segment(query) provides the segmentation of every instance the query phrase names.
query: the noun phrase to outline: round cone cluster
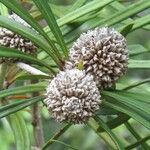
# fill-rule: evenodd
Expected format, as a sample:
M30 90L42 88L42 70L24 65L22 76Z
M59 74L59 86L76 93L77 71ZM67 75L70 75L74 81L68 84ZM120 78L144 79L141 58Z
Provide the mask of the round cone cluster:
M68 70L62 71L52 80L47 88L46 97L44 101L48 108L52 113L52 115L57 121L62 122L62 121L74 123L81 123L85 122L92 116L95 111L99 109L100 99L100 95L97 87L96 84L93 79L93 76L89 75L86 75L84 71L81 71L77 69L71 69L73 70Z
M65 68L69 69L73 68L77 66L82 65L84 70L85 70L86 74L92 74L97 85L100 89L111 87L115 82L118 79L126 72L127 68L128 53L126 40L120 33L116 31L112 28L104 27L101 28L97 28L93 30L90 30L86 33L81 34L81 35L73 45L71 49L70 48L69 60L66 64Z
M1 28L0 26L0 45L3 46L11 48L14 48L27 54L34 55L35 55L37 48L31 41L25 38L24 38L21 36L5 28ZM10 14L9 18L15 20L15 21L20 23L28 27L30 27L25 21L15 14L11 15ZM17 58L8 58L2 57L4 58L0 58L0 63L6 62L9 63L13 63L17 61L19 61L19 59Z

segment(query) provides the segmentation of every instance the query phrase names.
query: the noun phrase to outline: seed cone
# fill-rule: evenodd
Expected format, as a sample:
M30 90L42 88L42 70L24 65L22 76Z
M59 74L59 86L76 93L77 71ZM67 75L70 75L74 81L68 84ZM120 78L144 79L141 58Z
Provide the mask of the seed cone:
M27 54L31 55L35 55L37 48L31 41L25 38L24 38L21 36L5 28L1 28L0 26L0 45L3 46L11 48L14 48ZM13 14L8 17L28 27L30 27L30 25L28 25L25 21L15 14ZM17 61L21 61L17 58L7 58L4 57L0 58L0 63L6 62L9 63L15 63Z
M83 123L87 121L93 114L95 111L99 109L100 100L100 96L97 86L96 88L96 84L93 80L93 76L89 75L86 75L84 71L81 71L77 69L71 69L73 70L68 70L62 71L51 81L47 88L46 98L44 101L46 104L48 108L52 113L52 115L57 121L62 122L62 121L74 123Z
M70 48L69 60L66 64L65 68L70 69L75 67L82 63L83 67L84 71L85 69L86 74L90 74L94 76L94 79L96 83L99 88L107 88L112 86L115 82L118 79L126 72L127 68L128 53L126 39L118 32L113 29L113 28L104 27L102 28L97 28L93 30L90 30L86 33L81 34L81 35L73 45L71 49Z

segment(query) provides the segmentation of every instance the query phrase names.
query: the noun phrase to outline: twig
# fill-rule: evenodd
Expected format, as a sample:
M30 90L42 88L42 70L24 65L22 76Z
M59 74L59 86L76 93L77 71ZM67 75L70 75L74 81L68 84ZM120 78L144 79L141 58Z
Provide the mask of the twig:
M40 114L39 107L38 103L37 103L33 105L32 110L32 118L33 118L32 122L34 135L35 141L35 146L39 148L41 148L44 142L44 138L43 134L42 123ZM32 94L33 96L34 97L40 95L38 94L40 93L36 92ZM33 80L30 82L34 83L37 83L37 80Z
M71 126L71 124L67 124L67 125L60 129L59 132L56 133L47 143L43 146L42 150L44 150L50 145L55 142L53 141L57 139Z
M33 105L33 112L32 110L33 114L32 112L33 116L33 120L32 123L34 132L35 144L36 147L41 148L44 142L43 132L42 128L42 124L39 110L39 106L37 102L36 104Z
M6 64L2 64L1 66L0 75L0 89L3 89L4 84L5 80L5 75L7 71L7 65Z
M122 89L123 90L128 90L136 87L146 83L150 82L150 78L143 80L139 82L136 82Z

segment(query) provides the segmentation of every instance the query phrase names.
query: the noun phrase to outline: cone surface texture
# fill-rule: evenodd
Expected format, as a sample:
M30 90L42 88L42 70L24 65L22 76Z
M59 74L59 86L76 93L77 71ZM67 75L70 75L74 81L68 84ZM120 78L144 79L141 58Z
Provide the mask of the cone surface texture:
M31 55L35 55L37 48L31 41L11 31L5 28L0 27L0 45L6 47L10 48L14 48L27 54ZM13 14L8 17L13 20L26 26L31 28L25 21L15 14ZM16 58L9 58L3 57L1 58L0 59L0 63L5 62L10 63L14 63L18 61L22 61L20 59Z
M94 76L94 79L97 85L100 89L111 87L115 82L117 80L125 73L127 69L128 53L126 40L119 32L114 30L113 28L103 27L101 28L95 28L97 29L87 31L87 33L83 33L77 40L73 45L71 49L70 48L69 60L66 64L65 68L70 69L82 64L86 74L90 74Z
M46 98L44 101L52 115L57 121L61 122L63 121L72 123L76 124L79 123L83 123L87 121L93 114L95 111L99 109L99 105L101 101L100 98L100 94L93 79L93 76L89 75L86 75L84 71L81 71L77 69L71 69L73 70L68 70L62 71L51 81L47 88Z

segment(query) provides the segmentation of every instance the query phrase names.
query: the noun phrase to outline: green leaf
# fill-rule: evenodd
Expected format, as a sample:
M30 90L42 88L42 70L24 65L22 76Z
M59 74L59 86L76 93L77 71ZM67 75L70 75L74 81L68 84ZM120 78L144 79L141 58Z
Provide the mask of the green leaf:
M131 24L133 24L133 26L131 30L132 31L136 30L147 25L149 25L150 21L150 15L146 15L144 16L132 21L132 20L126 25L124 26L127 26ZM120 27L123 28L125 27Z
M7 7L6 7L2 4L0 2L0 14L6 16L8 15L8 11Z
M150 15L145 15L141 17L135 20L134 20L130 18L129 18L124 21L123 21L126 25L124 26L127 26L131 24L134 24L132 30L130 31L133 31L147 25L148 24L150 23ZM117 10L119 10L119 11L126 8L125 6L120 3L116 1L117 2L115 2L111 4L110 5ZM121 29L123 28L125 27L121 27ZM146 27L143 28L145 29Z
M17 113L18 121L20 126L24 141L24 144L25 150L30 150L31 148L31 137L27 128L27 126L24 119L23 118L21 114Z
M28 80L31 79L29 80L38 79L36 80L41 79L50 79L50 77L43 75L21 75L19 76L15 79L20 80Z
M115 0L104 0L98 1L100 0L95 0L91 2L90 2L87 4L67 14L63 17L57 20L58 25L61 26L66 24L82 16L95 10L98 9L102 8L110 3L114 1ZM49 31L46 27L45 30L46 32L50 32Z
M69 148L70 149L75 150L79 150L75 148L70 145L65 143L61 141L55 140L51 140L54 142L56 142L65 146ZM44 150L46 148L42 148L42 150Z
M125 148L126 150L130 150L139 146L143 143L149 140L150 138L149 134L147 137L145 137L138 141L133 144L130 145ZM146 150L145 148L144 150Z
M131 59L127 62L129 62L128 67L131 69L149 69L150 67L150 60L131 60Z
M103 92L106 94L111 97L115 98L121 102L129 106L131 106L139 109L139 111L141 110L142 112L146 112L145 113L150 115L149 109L150 105L150 101L148 105L148 103L149 102L145 103L144 99L145 101L144 96L142 100L140 100L136 97L134 97L133 94L131 98L131 94L132 94L131 92L129 96L128 92L117 92L117 90L114 94L114 92Z
M69 10L72 11L77 9L83 5L85 3L86 3L87 0L76 0L76 1Z
M124 113L132 117L139 122L149 129L150 129L150 116L149 118L150 114L149 109L150 106L144 102L140 101L139 99L133 98L129 96L123 96L122 93L118 92L109 92L103 91L105 92L101 92L106 96L112 97L110 98L112 99L108 98L107 99L106 98L107 102L105 101L103 102L105 105L115 109Z
M146 78L148 79L141 80L130 85L122 89L124 90L128 90L136 87L146 83L150 82L150 78Z
M127 25L120 30L120 33L125 36L129 35L128 34L128 32L129 34L133 26L133 23L131 23Z
M130 118L128 115L124 114L119 114L118 117L117 117L106 122L107 126L111 129L114 129L120 126L124 123L128 121ZM98 130L100 132L104 132L105 130L100 126Z
M29 85L17 87L12 88L8 89L7 89L0 91L0 99L4 97L12 95L16 95L30 93L34 92L43 91L45 88L46 87L45 84L38 83L36 84Z
M44 96L37 96L39 97L29 98L31 99L26 99L15 102L12 103L7 105L3 106L0 107L0 118L6 117L7 116L18 111L34 104L35 103L36 103L44 99Z
M61 17L65 15L67 12L68 14L68 10L69 10L71 6L69 5L57 5L49 2L49 4L51 7L53 14L57 17ZM32 16L37 20L38 20L42 19L42 15L40 11L38 10L36 6L33 6L31 10L30 11ZM48 29L48 26L47 27Z
M37 6L43 15L43 16L46 20L50 28L56 39L58 43L61 47L67 59L68 56L68 53L67 48L65 43L61 32L56 22L55 18L49 5L48 4L47 0L33 0L34 2Z
M112 15L109 17L101 21L96 23L94 26L100 25L103 24L107 24L108 26L113 25L120 22L129 17L132 15L134 15L142 11L143 10L144 10L150 7L150 1L145 0L141 0L143 1L140 1L131 5L128 7L118 12L113 15Z
M136 139L138 141L142 139L138 133L136 131L130 124L129 122L126 122L125 125L127 128ZM148 144L144 143L141 143L141 145L142 149L147 150L149 150L150 146L149 148Z
M146 49L146 48L139 44L135 44L131 45L128 45L129 53L130 56L133 56L138 55L143 53L150 52L150 51Z
M139 93L127 91L116 91L117 94L120 94L128 98L129 97L131 99L136 99L136 101L138 101L148 104L150 104L150 103L149 99L150 95L149 93L144 93L140 92L142 93L139 92Z
M56 47L49 37L47 35L42 28L34 19L28 12L29 11L27 11L15 0L10 0L12 1L8 0L0 0L0 2L1 2L6 6L11 9L11 10L17 14L30 25L45 38L51 47L51 50L56 50L52 52L56 53L54 52L57 51L58 51ZM59 56L60 58L60 55Z
M129 115L130 116L139 122L147 128L150 129L150 125L149 121L145 120L143 116L144 115L141 115L131 107L127 106L116 101L113 101L111 98L111 102L109 101L110 102L106 101L108 102L104 101L103 103L107 106L111 108L113 108L119 111Z
M49 4L51 8L54 15L60 18L61 17L68 13L68 9L69 10L71 6L69 5L56 5L49 2Z
M50 67L51 66L47 64L41 60L39 60L29 55L17 50L17 49L8 48L6 47L0 46L0 57L5 57L10 58L8 57L13 58L21 58L19 59L24 60L26 61L37 65L44 66L50 70L54 75L55 73L55 71Z
M29 133L27 128L25 122L20 114L16 113L17 114L14 114L10 116L9 116L8 120L9 118L9 122L14 133L15 140L16 142L16 149L19 150L25 150L29 149L27 150L31 149L31 146Z
M94 117L94 119L90 119L87 124L89 125L87 126L89 126L97 133L95 134L99 134L99 127L102 127L108 134L114 142L119 150L124 150L124 148L122 144L116 136L107 125L103 120L98 117Z
M11 115L9 118L9 120L11 127L12 128L15 139L16 145L16 149L19 150L25 150L24 144L24 140L20 126L18 119L18 117L14 114L15 115Z
M54 143L54 140L58 139L66 130L67 132L67 129L73 124L68 124L66 125L57 132L47 143L46 141L46 145L45 143L42 149L43 150L44 150L53 143Z
M150 25L147 25L142 28L149 31L150 29Z
M69 13L63 17L59 19L58 18L58 22L59 26L61 26L74 20L84 15L93 11L97 9L99 9L105 6L114 1L115 0L104 0L98 1L100 0L95 0L91 2L90 2L87 4Z
M131 5L122 9L121 10L116 12L111 15L104 18L105 19L100 19L99 17L91 19L88 21L84 23L80 26L71 32L66 36L66 41L69 42L73 41L80 33L88 30L89 29L94 28L98 26L103 26L107 25L110 26L114 25L118 23L122 23L120 22L123 21L129 17L134 15L150 7L150 1L144 0L140 1L138 1L138 2ZM132 23L131 21L130 23Z

